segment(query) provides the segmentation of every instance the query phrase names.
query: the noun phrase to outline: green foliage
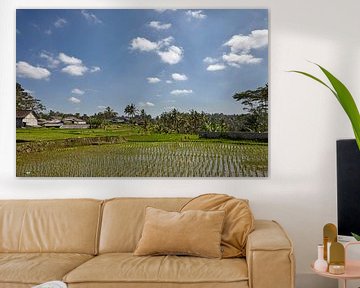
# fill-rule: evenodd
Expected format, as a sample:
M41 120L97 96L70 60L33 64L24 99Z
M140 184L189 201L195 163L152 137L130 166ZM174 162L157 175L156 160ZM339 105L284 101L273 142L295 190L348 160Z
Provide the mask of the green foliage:
M128 115L133 118L136 114L137 114L138 110L135 105L136 104L130 103L132 104L127 105L124 110L124 112L127 116Z
M325 68L315 63L325 75L331 84L332 88L324 82L318 78L308 73L301 71L294 70L289 72L299 73L306 76L320 83L329 89L334 95L337 99L347 115L352 125L357 144L360 151L360 115L357 107L352 95L351 94L344 84L328 71Z
M117 117L118 113L114 111L111 107L107 106L109 107L106 107L103 113L103 116L105 120L110 120L116 117Z
M243 109L248 112L246 117L244 119L244 125L248 131L255 132L268 132L268 84L265 85L254 90L249 90L242 92L236 93L233 97L236 101L240 101L243 106Z
M120 125L115 128L110 127L106 130L102 129L70 129L48 128L20 129L17 129L16 134L16 139L21 142L26 141L46 141L66 139L79 138L97 137L114 136L125 136L136 134L138 134L138 130L128 125Z
M46 110L45 106L41 103L41 101L35 98L20 85L22 84L16 83L16 110L31 110L35 112L36 113L41 113L39 112Z
M227 115L220 113L209 114L204 112L199 112L191 109L189 112L180 112L174 108L173 110L163 113L152 121L152 130L156 132L165 133L197 134L201 131L215 132L242 131L251 131L251 128L247 126L250 122L246 122L249 116L248 114L238 115Z
M143 127L145 131L147 131L149 126L152 121L152 119L151 115L146 114L145 110L143 108L140 112L139 119L141 120L139 121L141 126Z
M353 233L351 233L354 238L358 241L360 241L360 235Z

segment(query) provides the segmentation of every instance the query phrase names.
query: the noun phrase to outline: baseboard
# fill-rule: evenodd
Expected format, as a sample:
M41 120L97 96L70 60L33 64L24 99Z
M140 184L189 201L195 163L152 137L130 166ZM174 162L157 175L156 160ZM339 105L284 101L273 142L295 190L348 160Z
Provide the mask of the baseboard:
M338 281L336 280L318 276L318 275L310 273L305 273L301 274L297 274L296 277L296 288L338 288Z

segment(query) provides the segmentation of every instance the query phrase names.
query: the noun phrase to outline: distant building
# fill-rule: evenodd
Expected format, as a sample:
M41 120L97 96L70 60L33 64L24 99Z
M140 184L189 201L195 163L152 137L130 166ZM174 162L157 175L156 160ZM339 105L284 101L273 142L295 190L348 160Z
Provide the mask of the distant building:
M62 119L63 125L59 128L66 129L86 129L90 128L90 125L87 124L85 120L79 118L73 117L67 117Z
M37 127L38 125L38 118L35 112L30 110L18 110L20 111L16 111L16 128L31 127Z
M59 119L50 119L52 120L48 120L42 121L40 125L44 126L42 127L51 128L59 128L63 126L65 124Z
M64 124L71 125L84 125L88 124L82 119L74 117L65 117L67 118L63 118L62 121Z
M129 122L129 118L124 116L119 116L121 117L116 117L110 120L111 123L116 124L122 124L127 123Z
M66 117L62 119L54 117L50 120L46 120L41 122L42 127L51 128L71 129L88 129L90 126L82 119L74 117Z

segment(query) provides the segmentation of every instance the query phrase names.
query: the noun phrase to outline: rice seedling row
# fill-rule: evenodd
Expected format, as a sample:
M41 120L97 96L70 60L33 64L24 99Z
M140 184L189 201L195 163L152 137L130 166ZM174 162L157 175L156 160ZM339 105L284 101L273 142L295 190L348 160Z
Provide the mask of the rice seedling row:
M268 155L267 145L254 145L208 142L127 142L119 144L77 147L32 153L22 153L17 155L17 176L60 177L241 177L266 177L268 173L267 159Z

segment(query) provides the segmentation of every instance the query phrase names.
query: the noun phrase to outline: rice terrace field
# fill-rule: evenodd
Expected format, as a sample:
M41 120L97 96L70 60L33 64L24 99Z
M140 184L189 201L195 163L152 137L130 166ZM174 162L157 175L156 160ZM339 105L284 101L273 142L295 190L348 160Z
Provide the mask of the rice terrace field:
M17 129L17 176L24 177L134 177L264 177L268 175L268 143L222 139L204 139L192 134L170 134L146 133L135 127L131 128L124 125L124 127L113 129L105 129L70 130L37 128L29 129ZM81 143L80 139L88 139L90 142ZM111 144L108 140L112 136ZM68 142L72 144L66 148ZM80 142L77 147L76 142Z

